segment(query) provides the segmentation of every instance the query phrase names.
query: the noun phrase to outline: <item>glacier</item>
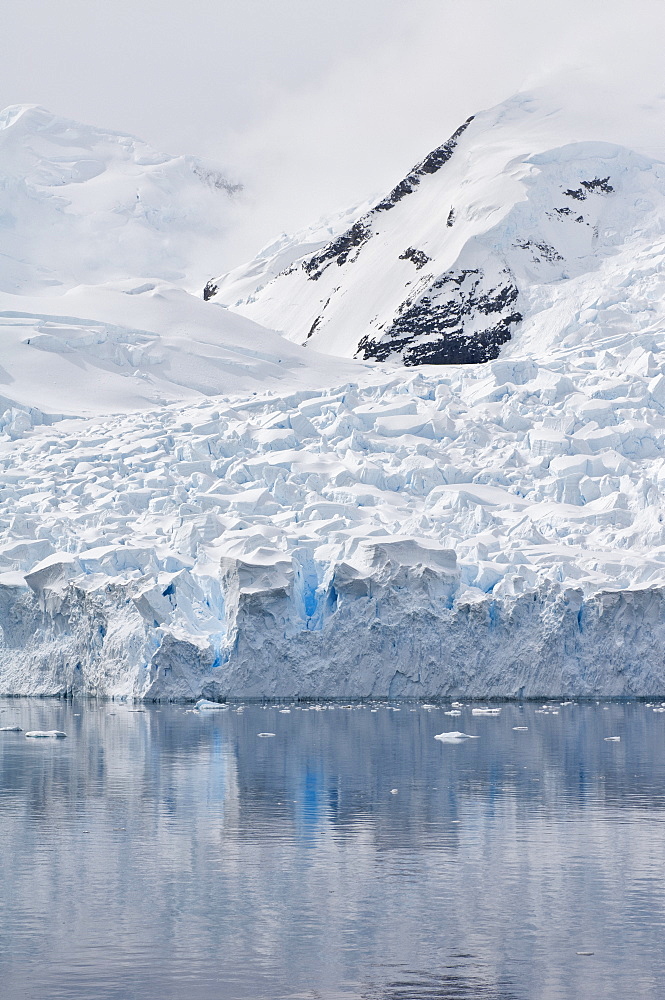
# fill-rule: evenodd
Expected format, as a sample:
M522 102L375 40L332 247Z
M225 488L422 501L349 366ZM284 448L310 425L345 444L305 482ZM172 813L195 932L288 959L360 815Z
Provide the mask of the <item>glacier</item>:
M64 122L41 109L11 109L0 120L0 147L12 150L13 171L32 178L28 214L0 222L4 264L0 270L0 695L76 695L138 699L652 696L665 692L665 482L664 165L614 142L587 141L551 128L547 102L522 96L471 120L452 143L393 190L391 209L362 205L293 238L282 237L255 260L213 280L217 292L203 299L215 245L232 219L234 192L183 160L145 152L139 143ZM488 321L512 317L505 336L476 365L457 355L487 341ZM367 238L341 261L330 250L360 221ZM115 233L92 258L90 205L99 206L101 231ZM150 193L151 212L128 211ZM81 168L85 149L99 166ZM59 224L38 229L55 212Z

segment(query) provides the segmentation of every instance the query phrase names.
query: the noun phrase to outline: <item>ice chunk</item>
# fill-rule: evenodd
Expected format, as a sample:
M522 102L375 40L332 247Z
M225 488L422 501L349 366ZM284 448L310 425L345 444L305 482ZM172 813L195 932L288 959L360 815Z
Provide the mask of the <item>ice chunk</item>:
M442 742L453 743L463 742L463 740L480 738L476 736L457 731L451 731L449 732L444 732L435 736L434 738Z
M227 705L205 699L199 699L196 703L195 708L199 711L222 710L227 709Z
M67 734L61 731L51 730L53 731L34 731L26 732L25 735L28 738L66 738Z
M481 707L477 708L472 708L472 716L498 716L501 712L501 708L492 708Z
M22 731L21 727L17 726L8 726L4 727L0 727L0 732L12 732L17 733Z

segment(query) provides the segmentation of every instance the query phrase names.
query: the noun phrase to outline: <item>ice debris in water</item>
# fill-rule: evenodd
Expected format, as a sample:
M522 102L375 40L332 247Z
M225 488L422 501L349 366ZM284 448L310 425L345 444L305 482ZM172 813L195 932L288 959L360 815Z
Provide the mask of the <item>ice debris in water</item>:
M443 714L447 716L461 716L462 712L458 709L453 709L449 711L445 711Z
M515 731L528 731L528 727L524 726L517 726L512 728Z
M620 736L612 736L604 738L604 741L609 742L618 742L622 739L621 738Z
M457 731L451 731L449 732L444 732L435 736L434 738L442 742L454 743L461 742L468 739L475 739L480 737Z
M51 730L53 731L34 731L26 732L25 735L28 738L66 738L67 734L61 731Z
M498 716L501 712L501 708L486 708L476 708L472 709L472 716Z
M227 705L205 699L199 699L196 703L195 708L199 711L206 711L226 709Z
M259 737L264 738L274 737L276 733L267 732L263 732L256 735Z
M17 726L8 726L4 727L0 727L0 732L22 732L21 727Z

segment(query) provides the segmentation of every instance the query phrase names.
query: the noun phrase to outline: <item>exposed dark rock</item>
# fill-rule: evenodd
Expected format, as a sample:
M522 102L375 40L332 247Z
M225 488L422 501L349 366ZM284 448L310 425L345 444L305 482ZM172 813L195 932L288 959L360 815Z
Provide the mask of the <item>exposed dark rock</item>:
M560 261L564 259L554 247L544 242L540 243L536 243L532 241L527 241L523 243L516 243L515 246L525 250L530 249L534 252L533 259L535 263L540 263L542 259L550 262Z
M302 267L310 280L317 280L328 266L334 261L341 266L354 259L360 249L372 237L372 222L378 213L392 209L397 203L417 188L424 176L435 173L451 158L461 136L475 117L471 116L455 132L447 141L433 151L411 170L409 174L380 202L343 234L332 241L325 247L302 262Z
M437 172L452 156L460 137L472 122L475 116L471 116L459 127L447 141L433 151L411 170L407 176L391 191L389 195L375 206L371 213L390 210L400 201L417 187L424 176Z
M583 180L580 182L581 187L577 189L568 189L562 193L567 196L579 201L584 201L589 193L599 192L607 194L611 193L615 190L609 183L609 175L604 178L596 178L587 181Z
M451 207L448 215L446 223L447 227L451 227L454 225L455 217L455 211L453 207Z
M208 281L203 290L203 297L204 301L207 301L218 293L218 286L212 280Z
M590 181L581 181L581 184L588 192L599 191L603 193L611 193L615 190L609 183L609 175L604 178L596 178Z
M431 364L474 364L488 361L497 357L503 344L511 338L511 330L523 318L515 308L519 291L509 278L502 284L491 287L480 269L445 274L436 280L426 292L415 299L407 299L389 330L378 339L366 335L359 343L356 355L366 360L399 360L406 365ZM473 328L467 328L469 319L473 320ZM482 322L482 317L488 318L485 326Z
M357 221L351 228L331 242L318 253L314 254L302 262L302 268L310 279L317 280L329 264L335 261L340 266L346 263L352 251L360 249L364 243L368 241L372 234L369 222L371 212L363 218Z
M217 171L212 169L206 168L201 164L196 164L192 168L195 175L207 185L216 189L225 191L228 195L232 196L242 191L245 187L240 183L235 183L230 181Z
M419 270L427 264L432 258L420 250L410 247L398 256L400 260L409 259L414 263L417 270Z
M323 316L319 315L315 319L310 328L307 335L307 339L311 338L321 321L322 317Z

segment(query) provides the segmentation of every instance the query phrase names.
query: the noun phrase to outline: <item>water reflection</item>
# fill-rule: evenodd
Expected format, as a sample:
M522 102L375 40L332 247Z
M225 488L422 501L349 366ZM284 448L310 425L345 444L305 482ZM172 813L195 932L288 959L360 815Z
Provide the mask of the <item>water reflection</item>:
M170 705L137 712L116 704L1 701L0 725L65 730L67 741L28 741L20 734L0 733L0 968L4 997L79 1000L253 998L487 998L655 997L665 968L661 945L665 923L663 733L665 716L642 705L505 706L499 717L446 717L442 709L410 705L342 706L246 706L203 715ZM453 728L481 736L459 745L441 744L433 735Z

